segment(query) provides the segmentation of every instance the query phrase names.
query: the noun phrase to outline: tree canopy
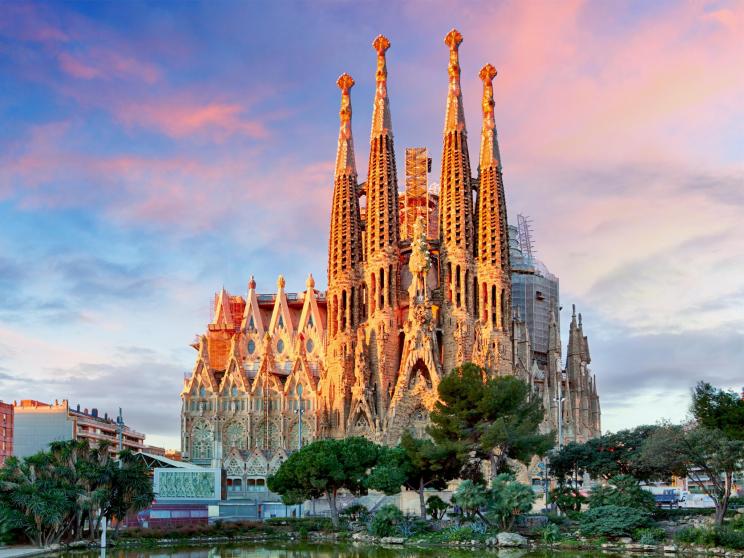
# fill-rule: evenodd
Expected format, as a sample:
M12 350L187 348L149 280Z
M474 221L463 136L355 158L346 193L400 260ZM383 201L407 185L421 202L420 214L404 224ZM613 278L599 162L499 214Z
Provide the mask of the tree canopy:
M738 471L744 458L744 441L730 439L717 430L713 430L700 426L689 426L668 425L655 431L643 446L643 459L680 476L688 477L695 481L707 495L715 502L716 512L715 520L718 525L722 525L733 486L733 474Z
M409 432L405 432L398 447L382 450L379 464L373 469L368 480L369 488L391 494L399 492L402 486L418 492L420 501L420 516L426 518L425 488L444 490L449 480L457 478L460 467L460 463L451 448L437 445L427 439L416 439Z
M706 382L699 382L693 390L691 410L698 424L710 430L719 430L728 438L734 440L744 440L744 399L734 392L719 389Z
M36 546L46 546L63 541L80 540L85 534L85 526L90 540L97 538L101 523L106 518L116 517L122 519L129 513L138 511L148 506L153 498L152 485L145 466L128 452L122 452L120 463L112 459L107 443L92 448L87 441L52 442L48 451L38 453L25 459L9 458L0 471L0 506L3 521L9 526L22 530Z
M530 386L516 377L487 378L485 370L471 363L464 363L443 378L438 387L439 399L430 415L431 423L429 432L436 444L453 452L458 456L462 465L460 474L462 478L478 481L482 478L481 460L490 460L493 475L507 470L507 459L516 459L526 464L535 455L541 455L554 445L554 434L540 434L538 428L544 417L544 411L540 400L532 396Z
M366 478L368 473L378 462L382 448L366 439L357 436L344 439L325 439L312 442L291 455L267 481L267 485L270 490L281 495L283 502L288 505L299 504L307 499L325 496L328 500L334 526L338 528L339 522L336 501L338 491L344 489L357 495L366 492Z
M552 454L550 458L550 468L562 484L569 477L576 477L586 472L592 477L607 480L619 475L631 475L639 481L646 481L665 478L671 474L669 470L652 462L641 459L643 444L658 427L651 425L644 425L608 434L589 440L585 443L570 443Z

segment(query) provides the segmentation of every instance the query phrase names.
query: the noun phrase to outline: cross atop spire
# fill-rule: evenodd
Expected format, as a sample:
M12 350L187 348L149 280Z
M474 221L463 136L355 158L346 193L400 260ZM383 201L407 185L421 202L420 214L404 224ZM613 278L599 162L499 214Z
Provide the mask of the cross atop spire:
M483 117L482 132L480 154L480 166L483 170L492 164L500 169L501 163L495 123L494 110L495 103L493 95L493 80L498 73L492 64L487 64L479 71L479 76L483 82L483 94L482 103Z
M463 104L460 83L459 46L463 40L462 34L454 28L446 36L444 40L450 51L450 57L448 69L449 79L449 83L444 130L445 134L452 131L457 131L466 132Z
M378 35L373 42L373 46L377 54L376 87L373 111L371 134L371 139L378 135L387 134L392 137L392 126L387 89L387 79L386 52L390 47L391 43L384 35Z
M340 125L335 172L335 176L344 175L357 175L355 163L353 141L351 125L352 111L350 95L350 91L355 83L352 77L348 73L344 73L337 79L337 84L342 93L341 100L341 105L339 113L340 119Z

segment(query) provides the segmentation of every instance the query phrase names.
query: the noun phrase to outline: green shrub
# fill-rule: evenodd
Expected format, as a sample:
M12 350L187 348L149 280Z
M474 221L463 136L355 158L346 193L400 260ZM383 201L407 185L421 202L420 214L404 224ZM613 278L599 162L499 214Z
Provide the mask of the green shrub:
M642 509L652 512L655 510L656 506L654 497L650 492L643 489L635 478L629 475L618 475L610 479L609 484L604 486L600 485L596 486L592 491L588 500L590 508L609 505Z
M716 530L716 541L718 546L738 550L744 549L744 532L740 530L732 529L728 527L721 527Z
M681 543L702 545L707 546L715 546L716 542L716 538L715 529L709 528L701 528L687 527L678 531L675 535L675 540Z
M636 508L611 505L594 507L580 516L580 531L585 536L603 536L612 537L629 536L638 529L648 526L652 515L644 510Z
M322 517L305 517L301 518L270 518L265 521L268 526L287 526L293 530L298 530L302 527L305 527L308 531L313 532L332 531L333 527L331 519Z
M302 540L307 540L309 537L309 533L307 527L303 526L301 526L298 531L299 537Z
M380 537L395 536L400 534L400 526L404 519L403 513L394 505L387 505L380 508L374 515L369 527L369 531L372 535Z
M531 487L525 485L516 481L512 475L506 474L499 474L492 480L487 509L487 514L501 530L510 531L517 517L530 511L535 500L536 496Z
M403 518L398 527L399 532L402 536L409 537L431 531L431 524L426 520L422 519L417 515L406 514Z
M445 513L449 506L443 499L436 495L431 495L426 501L426 512L432 519L437 520L442 519Z
M727 524L728 527L739 530L744 530L744 513L737 513Z
M479 540L484 537L485 531L480 526L483 524L470 524L463 526L451 526L436 533L438 539L442 542L458 542L474 540Z
M553 544L559 541L561 537L560 529L557 525L553 523L549 523L537 531L541 541L547 544Z
M640 543L646 545L652 545L657 544L665 540L666 536L666 532L662 528L653 527L651 528L639 529L634 533L633 538Z
M706 546L717 546L726 548L739 550L744 549L744 531L733 529L726 526L722 527L696 528L690 527L681 530L676 533L675 538L680 543L694 544Z

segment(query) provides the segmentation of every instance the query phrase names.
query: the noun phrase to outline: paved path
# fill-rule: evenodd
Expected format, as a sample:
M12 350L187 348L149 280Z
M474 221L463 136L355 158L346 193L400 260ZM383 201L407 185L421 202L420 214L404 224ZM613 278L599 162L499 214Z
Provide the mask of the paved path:
M9 546L11 547L2 546L0 549L0 558L24 558L38 555L53 551L53 549L42 549L30 546Z

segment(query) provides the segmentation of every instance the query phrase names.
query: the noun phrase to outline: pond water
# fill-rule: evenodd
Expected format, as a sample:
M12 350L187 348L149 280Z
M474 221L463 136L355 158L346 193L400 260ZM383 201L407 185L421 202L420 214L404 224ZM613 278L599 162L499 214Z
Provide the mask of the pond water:
M274 543L262 543L260 544L220 545L208 547L168 548L160 548L136 550L110 550L103 552L78 551L58 554L57 558L401 558L443 558L447 557L464 558L474 558L483 556L495 558L589 558L602 556L604 558L619 557L623 555L600 552L578 552L574 551L562 552L527 550L465 550L449 548L417 548L405 547L395 548L387 547L359 546L350 544Z

